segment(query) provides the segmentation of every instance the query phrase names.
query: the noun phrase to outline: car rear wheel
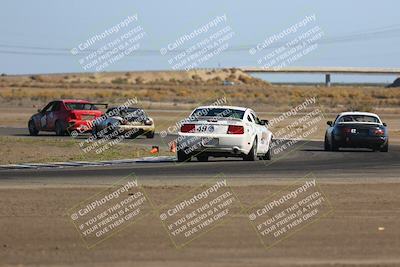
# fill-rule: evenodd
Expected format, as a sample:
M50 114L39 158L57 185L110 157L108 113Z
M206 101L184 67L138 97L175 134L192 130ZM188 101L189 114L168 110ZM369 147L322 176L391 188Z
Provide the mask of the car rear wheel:
M389 142L387 142L380 150L380 152L388 152Z
M150 132L146 133L146 138L151 138L149 139L154 138L154 132Z
M324 150L326 151L330 151L330 146L327 138L325 135L324 146Z
M271 148L270 146L267 152L267 154L266 152L262 158L264 160L271 160L272 158Z
M60 121L56 121L55 126L55 131L57 136L64 136L65 134L65 130L61 122Z
M332 135L330 147L332 151L338 151L339 149L339 147L336 143Z
M94 126L93 125L92 130L91 132L93 137L96 138L100 138L100 135L98 134L98 130L96 126Z
M251 149L248 154L243 157L244 160L247 161L255 161L257 157L257 136L254 140L253 145Z
M28 123L29 134L32 136L37 136L39 132L36 128L35 124L34 124L33 120L30 120Z
M200 154L196 156L197 160L201 162L207 162L209 157L207 156L209 155L204 154Z
M133 139L134 139L142 135L143 134L143 130L137 129L139 130L136 130L130 134L130 138Z
M192 160L191 159L191 158L190 154L186 154L185 151L184 151L180 149L180 150L177 151L177 158L178 162L183 162Z

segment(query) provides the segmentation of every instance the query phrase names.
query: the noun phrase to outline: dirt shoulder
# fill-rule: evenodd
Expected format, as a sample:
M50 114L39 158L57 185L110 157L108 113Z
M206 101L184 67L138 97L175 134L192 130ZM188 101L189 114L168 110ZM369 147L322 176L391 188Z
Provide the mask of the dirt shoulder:
M22 188L17 187L1 188L0 230L2 238L0 253L0 264L12 266L101 266L207 266L375 266L398 266L400 262L400 239L400 216L398 209L400 202L400 183L323 183L319 184L335 210L331 214L308 226L286 240L267 250L260 243L246 216L238 212L234 213L224 225L220 226L179 250L175 249L156 215L150 215L134 224L90 250L84 246L76 230L67 216L65 211L80 201L98 192L100 188L83 186L72 188L67 186ZM238 186L232 187L244 205L248 205L282 189L286 185L266 182L262 185L252 186ZM189 186L147 186L146 191L158 206L177 197L193 188Z

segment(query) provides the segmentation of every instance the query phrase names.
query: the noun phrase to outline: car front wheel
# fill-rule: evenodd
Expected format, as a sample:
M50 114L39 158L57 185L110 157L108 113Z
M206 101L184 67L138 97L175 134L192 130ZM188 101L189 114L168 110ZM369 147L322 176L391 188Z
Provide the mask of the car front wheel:
M33 120L30 120L28 123L29 134L32 136L37 136L39 132L36 128L36 127Z

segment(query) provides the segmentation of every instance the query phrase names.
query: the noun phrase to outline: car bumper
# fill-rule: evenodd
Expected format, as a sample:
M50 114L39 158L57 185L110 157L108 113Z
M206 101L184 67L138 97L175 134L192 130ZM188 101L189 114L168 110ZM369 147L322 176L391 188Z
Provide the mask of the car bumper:
M338 146L342 147L363 148L379 148L385 146L388 141L388 137L384 136L352 136L340 135L336 135L335 137L335 141Z
M151 132L154 132L155 128L154 125L119 125L115 128L121 133L125 133L131 131Z
M79 131L80 133L87 132L92 130L92 123L89 122L85 120L70 120L72 121L68 121L68 125L67 130L70 131Z
M185 133L179 133L177 140L177 150L181 149L187 153L185 154L196 154L202 152L206 152L211 154L232 155L239 155L248 154L251 148L252 144L245 135L217 135L219 134L210 135L204 134L204 135Z

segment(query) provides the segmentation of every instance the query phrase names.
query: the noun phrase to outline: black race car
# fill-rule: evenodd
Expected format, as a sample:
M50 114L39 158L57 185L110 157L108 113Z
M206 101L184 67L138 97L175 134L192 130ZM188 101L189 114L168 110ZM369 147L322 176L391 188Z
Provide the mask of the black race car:
M344 112L337 116L334 122L328 121L327 123L330 127L326 130L324 146L325 150L330 151L337 151L341 148L368 148L375 151L378 150L382 152L388 152L389 142L388 132L385 123L382 122L378 115L372 113L362 112Z

